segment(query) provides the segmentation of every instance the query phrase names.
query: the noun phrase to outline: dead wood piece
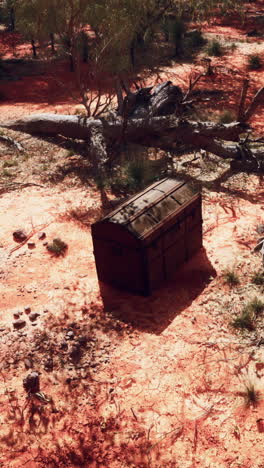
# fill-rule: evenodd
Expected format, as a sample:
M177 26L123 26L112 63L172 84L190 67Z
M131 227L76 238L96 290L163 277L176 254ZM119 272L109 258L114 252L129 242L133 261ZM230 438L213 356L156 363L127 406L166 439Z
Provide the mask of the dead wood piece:
M246 111L243 117L243 121L246 122L247 122L252 115L256 112L257 109L261 104L263 107L264 103L264 87L261 87L255 95L252 101Z
M237 118L238 121L242 121L244 118L244 112L245 102L247 94L249 83L249 79L245 79L244 81L243 79L243 84L241 92Z
M15 140L10 137L2 135L0 135L0 141L1 141L11 146L13 146L20 152L24 152L25 150L21 144Z
M15 190L21 189L24 188L31 186L44 187L44 186L39 184L33 183L19 183L13 182L15 183L8 184L0 190L0 195L1 195L10 191Z

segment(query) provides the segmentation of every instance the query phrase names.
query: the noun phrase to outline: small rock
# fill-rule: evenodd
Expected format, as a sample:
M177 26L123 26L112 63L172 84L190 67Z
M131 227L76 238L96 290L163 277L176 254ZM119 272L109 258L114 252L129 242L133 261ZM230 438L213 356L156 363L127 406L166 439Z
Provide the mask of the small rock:
M32 311L31 310L30 306L25 306L24 308L24 312L27 314L28 314Z
M52 371L54 366L53 360L50 356L50 358L48 358L44 364L44 369L49 372L51 372Z
M43 246L45 246L45 248L48 244L48 242L46 240L44 243L43 241Z
M17 330L24 328L26 324L26 321L22 319L17 319L19 320L15 320L13 323L13 327Z
M71 330L69 330L66 334L66 339L71 340L74 338L74 332Z
M29 374L28 375L23 381L23 386L26 392L29 393L36 393L40 391L40 385L39 376L38 372L33 372Z
M45 239L46 237L46 233L44 232L40 232L38 235L38 239L41 240Z
M27 358L26 358L24 362L25 368L28 369L32 368L33 367L33 363L32 360L31 360Z
M38 318L40 314L35 312L36 313L32 312L34 313L30 313L29 315L29 319L32 323L33 322Z
M74 344L70 352L70 358L74 361L79 361L81 357L82 354L80 345L78 344Z
M20 312L15 312L13 315L14 319L18 320L21 314Z
M88 341L88 338L85 336L80 336L79 338L78 336L78 341L80 345L80 346L85 347Z
M75 322L71 322L69 325L70 330L71 328L75 328L77 325L77 323Z
M259 224L261 225L258 225L256 229L257 233L261 235L262 234L264 234L264 224Z
M25 241L27 239L27 235L25 231L21 229L19 229L13 232L13 238L16 242L21 243Z
M35 242L28 242L28 244L27 244L29 249L34 249L36 246Z

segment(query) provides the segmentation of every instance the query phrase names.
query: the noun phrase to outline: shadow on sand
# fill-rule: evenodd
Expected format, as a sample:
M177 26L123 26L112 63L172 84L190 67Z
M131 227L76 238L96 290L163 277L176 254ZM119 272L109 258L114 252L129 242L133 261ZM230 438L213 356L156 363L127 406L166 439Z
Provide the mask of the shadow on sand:
M190 306L194 300L198 297L210 282L212 278L216 276L216 272L212 266L207 256L205 249L201 249L192 259L185 264L176 272L174 277L149 297L136 296L126 292L118 290L104 283L100 283L100 291L105 311L110 312L112 316L132 325L136 329L158 335L160 334L167 328L177 315Z

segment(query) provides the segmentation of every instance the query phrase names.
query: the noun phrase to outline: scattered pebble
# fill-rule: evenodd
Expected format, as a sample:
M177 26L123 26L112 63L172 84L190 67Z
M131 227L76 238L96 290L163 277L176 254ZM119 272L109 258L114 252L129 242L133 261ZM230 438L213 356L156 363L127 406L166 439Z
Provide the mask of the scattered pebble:
M46 233L44 232L40 232L38 235L38 239L41 240L45 239L46 237Z
M34 312L33 312L29 314L29 320L32 322L36 321L36 320L39 316L41 314Z
M32 368L33 367L33 363L31 359L27 358L26 358L24 362L25 368L28 369Z
M71 330L69 330L66 334L66 339L71 340L74 338L74 332Z
M19 312L15 312L13 315L14 319L16 319L16 320L20 318L20 315L23 313Z
M28 244L27 244L29 249L34 249L36 246L35 242L28 242Z
M26 321L22 319L17 319L19 320L15 320L13 323L13 327L17 330L18 330L25 327L26 325Z
M25 230L21 229L19 229L13 232L13 238L16 242L20 243L24 242L27 238L27 234L26 234Z
M30 306L25 306L24 309L25 313L28 314L32 311L31 310Z

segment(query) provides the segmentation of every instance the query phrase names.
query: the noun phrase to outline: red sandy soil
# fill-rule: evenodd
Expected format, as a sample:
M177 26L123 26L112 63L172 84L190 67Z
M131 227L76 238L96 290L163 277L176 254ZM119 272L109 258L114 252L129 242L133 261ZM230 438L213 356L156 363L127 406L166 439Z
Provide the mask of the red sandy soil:
M258 323L257 331L241 334L231 329L230 320L240 312L244 303L256 296L264 298L262 289L251 283L252 275L261 268L261 257L251 252L257 240L256 226L264 222L264 192L263 177L255 175L236 175L223 182L220 190L203 189L204 247L189 263L182 267L172 280L149 298L133 296L98 283L95 268L90 227L75 221L69 214L74 207L85 206L91 223L100 210L100 196L93 187L67 186L67 182L54 186L28 188L2 194L0 200L0 279L0 354L1 358L0 375L0 466L14 468L70 467L135 468L264 468L263 430L260 419L264 418L264 399L255 407L245 405L246 386L252 384L264 396L263 346L256 346L263 334L262 319ZM68 87L57 86L53 73L26 78L17 82L1 83L1 92L6 97L1 106L1 121L35 112L74 112L75 103L67 94ZM241 80L248 74L244 60L256 39L251 39L232 53L214 61L214 65L224 67L210 80L200 82L199 87L224 89L226 95L220 106L234 109L239 95ZM52 401L46 405L36 401L28 402L21 382L32 368L41 372L41 389ZM37 234L45 230L48 242L59 236L69 245L65 257L51 257ZM167 76L178 77L172 81L186 83L190 70L198 71L202 66L180 65L164 70L159 79ZM33 233L31 240L37 245L32 250L14 243L11 232L21 227ZM232 289L223 282L223 271L234 266L239 274L240 284ZM210 25L207 32L240 38L241 31L229 26ZM70 354L73 345L82 334L89 338L80 360L76 362ZM27 326L19 331L13 331L13 312L22 311ZM250 73L251 97L262 83L263 71ZM264 130L260 109L250 123L257 133ZM31 323L23 309L28 305L41 316ZM219 103L210 102L207 108L219 111ZM69 330L74 331L74 339L69 341L66 337ZM69 75L61 70L61 78L68 83ZM236 78L227 70L235 64ZM53 370L47 367L49 358L53 363Z

